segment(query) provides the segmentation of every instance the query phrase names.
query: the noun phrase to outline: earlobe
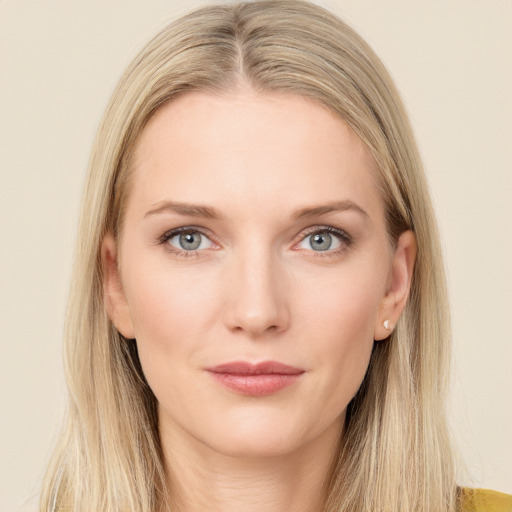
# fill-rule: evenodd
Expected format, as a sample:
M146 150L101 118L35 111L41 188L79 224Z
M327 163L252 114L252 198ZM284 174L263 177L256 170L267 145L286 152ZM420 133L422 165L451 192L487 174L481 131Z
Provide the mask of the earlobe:
M116 242L112 233L107 233L103 239L101 249L101 253L103 276L103 289L105 306L109 317L111 321L119 332L126 338L131 339L135 338L129 307L125 295L122 285L118 267L117 248Z
M394 254L389 285L381 304L380 311L375 327L374 340L382 340L389 337L401 314L406 304L411 286L417 250L415 235L412 231L408 230L401 234Z

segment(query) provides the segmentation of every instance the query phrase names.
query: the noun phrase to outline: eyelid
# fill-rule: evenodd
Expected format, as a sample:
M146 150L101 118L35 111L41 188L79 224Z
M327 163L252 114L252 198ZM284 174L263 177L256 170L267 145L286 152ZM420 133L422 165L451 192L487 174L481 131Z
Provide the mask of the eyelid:
M178 256L189 257L197 257L200 253L206 249L200 249L188 250L180 249L167 242L178 235L186 233L198 233L206 238L214 245L213 249L219 248L219 244L214 240L210 233L206 229L195 226L182 226L180 227L174 228L167 231L158 238L158 243L162 245L166 245L166 250Z
M301 232L300 239L294 243L292 249L310 252L316 257L325 257L334 256L344 251L353 244L353 238L345 230L327 225L318 225L307 228ZM197 256L206 249L182 250L168 243L171 238L183 233L196 232L207 238L211 243L215 245L214 250L220 248L220 244L212 236L209 231L201 227L190 225L192 226L183 226L171 229L167 231L158 238L158 242L163 245L167 245L167 250L177 255L186 257ZM294 249L311 234L326 232L333 235L339 239L341 244L340 248L328 249L324 251L316 251L312 249Z
M301 235L299 241L295 243L293 247L297 247L297 245L301 243L309 236L316 233L326 232L335 236L340 240L341 245L339 248L324 250L326 251L315 251L312 249L297 249L314 253L314 256L327 257L339 254L353 244L353 239L345 230L326 225L318 225L306 229Z
M179 234L187 233L192 232L196 232L206 237L214 243L215 243L211 234L209 231L201 227L190 225L192 226L184 226L173 228L168 230L159 237L159 241L163 242Z

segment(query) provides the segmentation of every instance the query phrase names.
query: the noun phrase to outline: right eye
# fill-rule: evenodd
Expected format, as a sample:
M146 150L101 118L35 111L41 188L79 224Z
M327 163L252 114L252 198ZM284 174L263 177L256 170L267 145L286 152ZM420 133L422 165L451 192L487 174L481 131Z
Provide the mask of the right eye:
M165 236L165 241L171 246L179 250L188 252L193 251L211 248L214 245L212 241L202 233L196 230L183 230L167 233Z

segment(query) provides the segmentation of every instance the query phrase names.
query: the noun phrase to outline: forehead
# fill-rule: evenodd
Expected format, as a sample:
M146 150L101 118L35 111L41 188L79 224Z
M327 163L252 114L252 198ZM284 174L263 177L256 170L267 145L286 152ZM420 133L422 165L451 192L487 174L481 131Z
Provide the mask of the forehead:
M133 208L147 208L161 201L170 200L209 204L228 210L232 207L238 216L245 210L249 216L257 210L261 216L263 207L287 209L314 203L349 199L358 203L366 210L380 210L381 203L375 182L375 172L373 162L362 142L341 118L325 107L309 99L296 95L276 93L257 93L250 90L242 90L235 93L217 95L200 92L186 94L160 108L145 128L137 144L131 166L132 170L130 200Z

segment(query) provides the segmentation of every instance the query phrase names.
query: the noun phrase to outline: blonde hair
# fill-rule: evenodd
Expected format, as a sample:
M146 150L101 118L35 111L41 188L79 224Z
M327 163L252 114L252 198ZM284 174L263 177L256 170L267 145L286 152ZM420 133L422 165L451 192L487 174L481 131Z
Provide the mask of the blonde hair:
M109 321L104 306L100 246L105 233L121 229L129 182L129 158L145 125L159 107L181 94L195 90L230 92L242 81L257 91L276 91L309 97L339 114L366 145L376 164L382 196L386 207L389 236L393 243L407 228L415 232L418 250L410 297L405 310L388 342L375 343L368 372L347 413L346 429L330 485L325 511L367 512L454 511L457 497L453 460L444 411L450 355L449 323L444 274L437 231L422 166L406 113L391 78L374 52L350 27L326 10L303 1L277 0L204 7L170 24L147 45L123 76L108 107L94 145L84 198L66 333L65 359L69 398L67 422L46 477L41 506L42 511L121 511L154 512L167 497L157 426L156 400L146 383L139 364L135 344L123 339Z

